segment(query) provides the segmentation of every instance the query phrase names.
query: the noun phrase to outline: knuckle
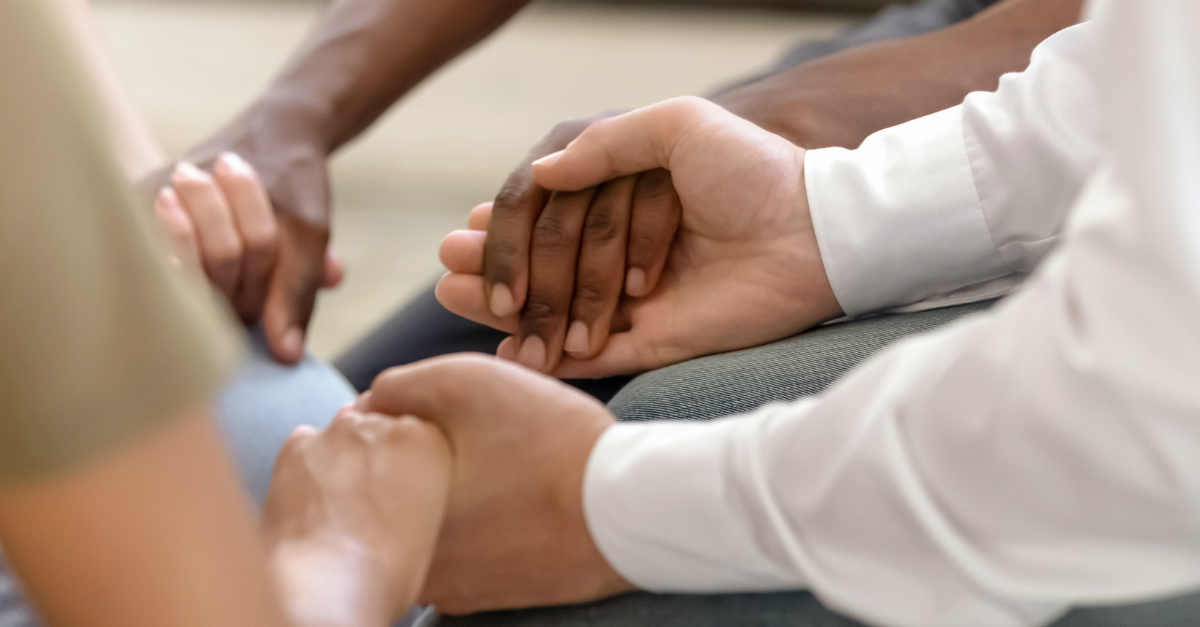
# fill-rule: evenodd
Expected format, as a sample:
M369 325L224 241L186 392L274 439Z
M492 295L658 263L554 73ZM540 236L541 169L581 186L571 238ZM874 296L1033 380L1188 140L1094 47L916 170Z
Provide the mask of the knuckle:
M568 248L572 243L573 238L561 220L549 218L538 221L534 229L533 238L533 248L553 252L557 252Z
M506 241L494 241L490 239L485 243L484 260L484 274L489 280L506 282L510 281L512 276L515 272L516 267L520 265L525 251L513 243Z
M528 324L533 327L538 327L560 317L563 312L563 307L558 303L542 297L537 297L531 296L528 302L522 312L522 322Z
M611 205L606 205L594 207L585 220L583 236L587 241L600 244L604 244L615 240L621 233L620 226L613 216Z
M610 293L605 282L598 277L582 279L577 286L575 291L574 298L577 304L588 306L592 306L600 304L606 301L609 297Z
M691 114L700 113L706 111L711 104L708 100L695 96L682 96L671 99L670 106L677 109L681 112L687 114Z
M247 232L243 236L244 252L245 256L259 258L272 256L278 247L278 237L277 232L274 227L268 227Z
M661 248L664 239L657 232L646 230L631 233L628 241L630 256L647 255Z
M525 199L525 187L520 181L515 181L510 178L501 188L494 199L493 212L503 212L515 209Z
M666 171L657 170L644 175L640 178L635 192L638 200L643 201L656 201L668 196L670 194L674 193L674 189L670 176Z

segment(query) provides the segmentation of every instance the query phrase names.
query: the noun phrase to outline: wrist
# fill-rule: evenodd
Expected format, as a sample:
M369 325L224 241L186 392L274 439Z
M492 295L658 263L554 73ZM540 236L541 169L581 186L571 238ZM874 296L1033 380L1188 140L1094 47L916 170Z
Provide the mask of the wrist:
M325 534L329 537L285 540L271 548L269 563L281 604L295 627L388 627L398 609L390 602L388 580L384 569L376 561L369 548L350 539L333 534Z

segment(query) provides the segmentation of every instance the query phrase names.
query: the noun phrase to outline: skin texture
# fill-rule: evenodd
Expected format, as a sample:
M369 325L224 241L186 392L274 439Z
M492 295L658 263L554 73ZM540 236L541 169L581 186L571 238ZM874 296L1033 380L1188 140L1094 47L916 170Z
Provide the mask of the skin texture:
M74 627L245 626L283 626L287 623L274 595L261 546L253 530L250 515L210 415L204 410L193 410L166 424L162 429L97 462L56 477L34 483L0 488L0 537L12 565L47 624Z
M302 358L305 335L319 288L328 283L326 251L330 236L330 194L326 159L343 144L357 136L398 99L430 73L496 29L525 4L525 0L339 0L331 4L285 70L252 105L212 137L188 152L184 159L211 173L221 154L233 151L255 167L278 220L277 253L271 263L261 306L257 294L263 283L258 273L249 276L251 287L230 287L231 280L219 271L221 291L256 294L236 304L247 322L262 321L274 357L284 363L296 363ZM143 181L144 186L157 190L173 180L173 168L165 168ZM203 265L254 266L254 259L210 261L202 244Z
M825 273L810 218L803 182L803 149L736 116L706 100L686 96L594 123L563 151L533 164L532 172L539 186L567 193L659 168L668 170L681 207L680 227L668 233L669 248L663 252L661 281L647 297L622 299L614 317L614 330L602 352L590 359L566 358L553 365L552 374L565 378L596 377L648 370L702 355L754 346L794 334L841 313ZM488 308L483 270L484 245L477 230L448 235L441 248L442 260L451 271L438 285L438 299L458 315L511 332L520 328L517 313L497 319ZM478 225L488 219L486 205L472 217Z
M241 319L248 324L257 320L267 297L274 264L280 245L280 228L256 169L235 153L224 153L217 159L212 175L187 162L180 162L172 173L171 184L162 188L155 201L155 209L179 260L185 267L206 275L214 286L227 298ZM336 287L344 277L344 263L330 251L326 253L321 288Z
M270 562L284 605L295 625L309 627L386 627L408 610L423 586L444 512L450 483L451 459L449 446L437 427L409 416L394 418L364 413L349 407L343 408L325 431L300 427L286 443L277 460L263 514L263 534L270 551Z
M652 170L599 186L599 190L556 195L535 183L531 162L564 147L591 123L611 114L556 125L508 179L493 204L482 261L486 302L496 320L520 311L519 324L502 328L515 334L501 346L500 356L541 371L554 372L565 355L578 360L601 355L626 297L645 297L658 286L669 245L680 219L680 199L664 170ZM804 148L835 146L854 148L872 132L959 104L970 91L995 89L1002 73L1025 69L1033 48L1051 34L1078 21L1081 0L1008 0L961 24L928 35L865 46L826 57L714 96L714 103ZM628 371L600 367L596 372Z
M432 359L384 372L356 404L361 411L401 416L411 413L440 427L454 452L450 499L421 602L435 604L442 613L463 614L484 610L582 602L632 589L608 564L592 540L584 519L581 488L588 456L599 437L615 420L596 400L556 380L494 358L477 355L458 355Z

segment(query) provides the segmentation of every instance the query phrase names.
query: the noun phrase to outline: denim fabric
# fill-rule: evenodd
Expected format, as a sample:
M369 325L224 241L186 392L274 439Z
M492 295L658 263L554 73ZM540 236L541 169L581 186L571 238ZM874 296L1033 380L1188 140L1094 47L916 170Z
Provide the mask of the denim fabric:
M270 358L262 335L256 331L251 338L253 348L237 375L216 401L218 420L246 490L257 505L261 505L269 484L275 458L283 443L296 427L307 424L322 429L330 422L340 407L355 400L356 393L337 371L328 365L309 356L297 366L282 366Z
M326 426L341 406L354 400L355 394L346 381L331 367L310 357L296 367L280 366L268 356L261 334L253 334L248 358L232 382L215 403L219 423L244 485L253 503L260 507L266 493L275 457L288 435L299 425ZM0 627L36 627L38 623L23 601L17 584L0 557Z

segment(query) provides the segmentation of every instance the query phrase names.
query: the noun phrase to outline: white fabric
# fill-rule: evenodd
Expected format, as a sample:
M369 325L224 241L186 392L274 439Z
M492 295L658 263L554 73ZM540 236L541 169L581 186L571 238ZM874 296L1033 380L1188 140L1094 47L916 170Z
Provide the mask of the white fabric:
M820 398L766 407L752 414L709 423L628 423L609 428L592 452L584 484L585 511L593 538L614 567L632 583L652 591L706 592L810 588L830 606L872 623L905 627L1043 625L1076 604L1123 603L1200 588L1200 174L1200 2L1177 0L1098 0L1091 24L1066 31L1044 44L1029 72L1006 78L998 95L974 95L957 116L945 113L874 136L860 151L830 152L808 163L872 191L831 189L808 178L816 201L851 207L855 220L882 219L898 241L840 258L838 297L863 308L910 302L1009 274L1036 270L1019 290L988 313L896 345L861 367ZM930 169L937 162L961 172L968 163L976 194ZM954 216L971 207L982 214L989 237L981 237L978 222ZM854 275L866 271L885 272L902 287ZM946 216L962 231L947 232L939 217ZM930 246L947 255L944 268ZM840 231L826 220L824 235ZM960 235L970 242L941 242Z
M1093 104L1096 98L1085 68L1087 24L1066 29L1037 48L1028 71L1003 77L997 92L972 93L963 105L873 134L856 150L833 148L807 152L805 174L812 215L825 267L838 300L849 316L920 302L919 308L942 306L998 295L1010 290L1040 262L1059 239L1067 210L1098 158L1099 115Z

